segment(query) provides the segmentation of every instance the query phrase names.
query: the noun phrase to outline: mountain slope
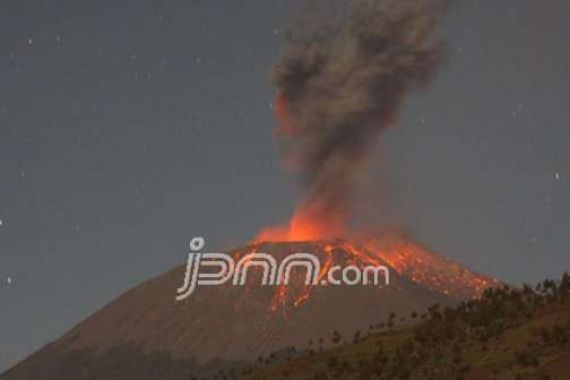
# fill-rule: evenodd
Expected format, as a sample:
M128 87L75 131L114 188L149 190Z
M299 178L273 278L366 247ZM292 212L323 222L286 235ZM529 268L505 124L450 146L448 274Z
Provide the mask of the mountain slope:
M422 310L434 303L446 305L454 303L458 299L421 283L416 283L377 256L375 262L388 265L391 269L389 286L380 287L362 286L319 286L308 288L303 285L302 276L293 277L292 284L285 288L255 286L259 282L259 273L247 279L254 285L238 286L199 287L191 297L181 302L175 302L176 289L181 285L185 270L182 266L141 284L128 291L76 326L59 339L48 345L0 376L2 380L75 379L188 379L190 375L210 374L221 369L241 368L259 357L279 350L302 349L309 346L309 340L320 343L322 349L330 345L327 339L335 329L340 336L349 336L357 329L362 329L386 320L391 312L396 311L400 315ZM331 243L316 242L294 243L263 243L233 251L232 255L237 258L253 251L267 253L278 259L297 252L313 252L324 262L361 265L368 259L358 254L372 255L342 240ZM465 275L493 282L463 269ZM475 296L480 289L473 288L469 296ZM425 255L437 255L426 251Z
M405 325L368 334L353 341L322 352L302 352L288 360L273 359L245 371L241 378L249 380L278 379L304 380L339 379L412 380L449 379L484 380L570 380L570 277L565 275L560 282L546 281L535 289L526 287L522 290L502 289L487 291L481 300L471 301L452 308L445 309L432 307L426 319L414 325Z

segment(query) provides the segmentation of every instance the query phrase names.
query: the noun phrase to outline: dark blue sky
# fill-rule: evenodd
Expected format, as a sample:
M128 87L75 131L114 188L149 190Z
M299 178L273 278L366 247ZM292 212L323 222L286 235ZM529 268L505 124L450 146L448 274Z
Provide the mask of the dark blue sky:
M131 286L184 262L190 236L203 235L212 249L246 242L260 227L287 219L297 197L293 178L282 169L279 150L272 137L274 122L270 105L274 92L268 74L282 47L281 37L292 2L259 0L145 1L4 0L0 5L0 293L0 368L5 368L49 341ZM376 145L369 179L383 194L374 212L409 229L417 240L479 271L515 283L538 280L570 269L569 241L570 209L570 134L568 127L570 4L565 0L485 1L461 1L448 18L449 60L432 86L407 102L398 127L388 130Z

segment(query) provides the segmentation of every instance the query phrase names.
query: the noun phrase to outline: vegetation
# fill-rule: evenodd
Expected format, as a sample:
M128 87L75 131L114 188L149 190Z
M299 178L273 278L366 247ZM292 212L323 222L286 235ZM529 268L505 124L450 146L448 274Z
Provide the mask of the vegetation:
M442 308L437 305L430 307L425 314L412 313L409 320L416 323L397 327L395 314L391 314L387 321L371 327L366 334L361 331L355 332L353 338L345 342L336 330L331 336L332 348L321 350L292 350L295 354L282 361L278 359L260 362L241 377L250 380L297 379L314 380L339 379L378 380L481 380L485 379L502 380L570 380L570 276L565 273L559 281L546 280L534 287L524 285L521 289L508 287L488 289L480 299L464 302L452 308ZM393 327L383 332L377 332L379 327Z

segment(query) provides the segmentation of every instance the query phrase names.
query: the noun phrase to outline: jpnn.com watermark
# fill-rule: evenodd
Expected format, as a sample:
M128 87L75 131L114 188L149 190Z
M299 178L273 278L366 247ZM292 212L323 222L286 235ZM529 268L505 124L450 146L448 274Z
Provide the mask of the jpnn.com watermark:
M236 262L232 256L224 253L201 253L206 241L201 237L194 237L190 243L191 254L189 253L183 284L177 291L176 300L181 301L192 295L198 286L215 286L225 284L229 282L234 286L245 286L249 268L257 267L262 269L261 286L273 286L288 285L293 270L297 268L305 269L305 285L310 286L329 285L334 286L345 285L350 286L365 285L382 286L389 285L390 279L388 267L382 265L374 266L370 265L362 267L351 265L343 267L339 265L331 266L322 277L321 272L321 264L318 256L310 253L297 253L288 255L278 263L274 257L265 253L250 253L242 257Z

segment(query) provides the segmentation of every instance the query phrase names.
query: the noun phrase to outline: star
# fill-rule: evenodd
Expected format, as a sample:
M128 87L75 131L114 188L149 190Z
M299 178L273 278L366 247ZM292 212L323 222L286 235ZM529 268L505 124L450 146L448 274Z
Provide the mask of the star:
M554 173L554 179L557 181L559 181L561 177L560 173L559 172L555 172L557 173Z

